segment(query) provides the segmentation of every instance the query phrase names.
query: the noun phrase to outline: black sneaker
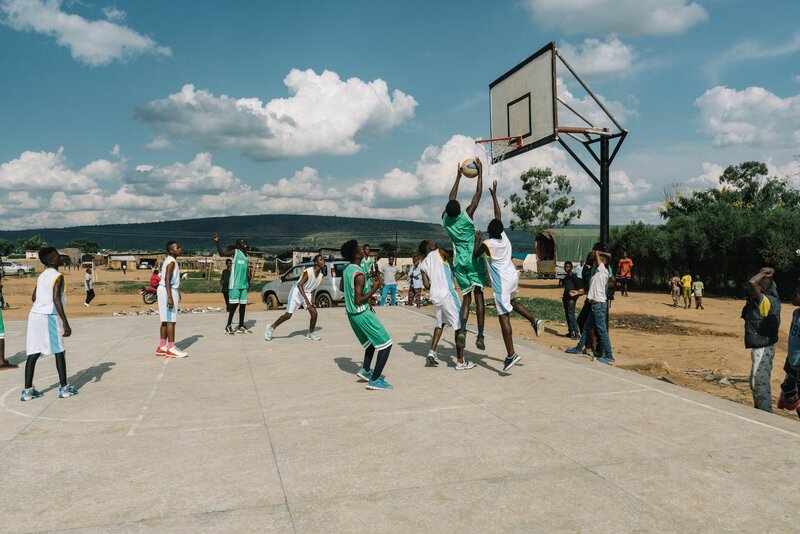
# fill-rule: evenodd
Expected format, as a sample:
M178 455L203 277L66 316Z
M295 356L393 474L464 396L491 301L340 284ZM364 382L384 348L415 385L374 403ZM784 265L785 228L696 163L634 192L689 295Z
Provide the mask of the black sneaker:
M520 356L516 353L512 355L506 358L505 357L503 371L507 371L516 364L520 360Z
M227 325L225 328L225 334L228 335L233 335L236 333L231 325Z
M476 339L476 347L480 350L485 350L485 346L484 337L483 335L478 335Z
M540 336L543 328L543 321L541 320L535 319L531 324L533 328L535 334L538 338Z

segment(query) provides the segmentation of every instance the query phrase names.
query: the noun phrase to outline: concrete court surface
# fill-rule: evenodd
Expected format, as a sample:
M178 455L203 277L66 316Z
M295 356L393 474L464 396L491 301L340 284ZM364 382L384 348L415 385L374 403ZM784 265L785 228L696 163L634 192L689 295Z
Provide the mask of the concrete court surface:
M73 337L67 340L67 367L80 395L58 400L53 357L40 358L35 384L47 396L22 404L18 398L24 370L0 372L0 489L2 495L1 532L73 530L90 532L171 531L198 532L458 532L795 531L800 523L797 491L800 486L800 423L535 345L517 344L524 361L507 374L501 371L503 351L500 337L488 336L486 352L477 353L470 334L467 355L478 364L474 370L458 373L451 367L424 366L433 319L410 309L378 309L396 343L385 373L395 391L369 392L355 377L362 355L341 308L320 311L320 343L304 339L307 317L302 311L278 330L271 344L263 339L264 326L280 313L251 310L254 335L223 336L223 314L180 316L178 342L191 353L186 361L154 358L158 317L87 318L73 320ZM24 360L25 323L11 320L7 324L7 353L15 363ZM449 360L454 353L449 330L440 349Z

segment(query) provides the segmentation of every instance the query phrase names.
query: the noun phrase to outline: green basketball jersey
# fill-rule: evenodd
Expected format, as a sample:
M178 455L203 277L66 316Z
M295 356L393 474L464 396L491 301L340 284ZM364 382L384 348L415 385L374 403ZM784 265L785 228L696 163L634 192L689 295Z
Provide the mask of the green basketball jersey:
M239 249L235 249L234 255L232 259L231 271L229 281L229 290L239 290L248 288L248 276L249 260L248 256Z
M445 215L443 219L443 226L448 233L453 243L454 249L454 264L469 265L473 264L473 253L475 233L475 225L471 218L463 210L458 216L452 217Z
M365 303L359 306L355 302L355 287L354 283L356 275L362 275L364 274L361 267L351 263L346 268L343 273L345 307L348 314L353 315L360 314L368 309L368 303Z

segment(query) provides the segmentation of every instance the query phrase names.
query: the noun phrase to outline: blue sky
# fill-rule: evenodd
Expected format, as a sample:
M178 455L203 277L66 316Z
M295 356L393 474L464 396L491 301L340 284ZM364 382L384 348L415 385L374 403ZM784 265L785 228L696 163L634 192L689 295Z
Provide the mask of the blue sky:
M724 166L751 159L767 161L774 173L800 183L800 1L780 0L764 3L741 0L551 0L416 2L307 2L302 7L286 2L206 2L200 1L140 2L0 0L0 118L0 229L260 213L311 213L437 221L458 161L475 153L474 139L488 136L488 83L552 39L631 131L612 170L612 223L655 222L664 187L679 182L683 191L714 186ZM531 166L549 166L571 178L584 223L597 223L598 191L563 150L551 145L506 162L499 177L501 197L518 189L518 173ZM584 95L566 74L560 87L580 105ZM488 218L486 202L478 218Z

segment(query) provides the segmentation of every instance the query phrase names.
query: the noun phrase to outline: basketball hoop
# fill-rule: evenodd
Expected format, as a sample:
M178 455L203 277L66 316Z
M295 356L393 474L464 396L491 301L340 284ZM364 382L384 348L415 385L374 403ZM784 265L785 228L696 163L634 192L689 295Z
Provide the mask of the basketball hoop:
M522 137L518 136L505 137L477 140L474 142L484 150L486 159L488 163L487 173L487 177L498 179L502 174L502 163L510 153L522 147Z

